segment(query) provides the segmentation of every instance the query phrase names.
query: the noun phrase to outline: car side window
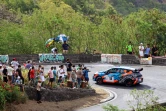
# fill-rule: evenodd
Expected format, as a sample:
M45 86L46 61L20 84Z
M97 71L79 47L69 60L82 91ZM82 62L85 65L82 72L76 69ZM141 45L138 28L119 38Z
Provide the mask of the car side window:
M108 69L107 74L110 73L115 73L119 72L119 69L117 68L113 68L109 70Z

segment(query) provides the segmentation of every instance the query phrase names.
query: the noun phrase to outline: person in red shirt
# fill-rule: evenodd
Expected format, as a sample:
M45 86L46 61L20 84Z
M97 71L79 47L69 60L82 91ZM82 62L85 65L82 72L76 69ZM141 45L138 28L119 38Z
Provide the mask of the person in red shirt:
M30 71L30 78L29 85L34 85L35 72L34 66L32 66L32 69Z

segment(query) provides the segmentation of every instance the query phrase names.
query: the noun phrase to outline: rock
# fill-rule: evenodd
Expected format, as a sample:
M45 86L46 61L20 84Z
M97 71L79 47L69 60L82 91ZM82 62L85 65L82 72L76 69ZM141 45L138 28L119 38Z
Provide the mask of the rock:
M92 96L96 94L95 90L93 89L83 89L79 88L81 89L64 88L56 88L52 90L48 89L42 89L41 92L42 97L42 101L51 101L49 102L53 101L57 102L59 101L72 100L81 98L89 96ZM33 87L29 87L25 86L25 91L27 94L30 100L36 99L36 89Z

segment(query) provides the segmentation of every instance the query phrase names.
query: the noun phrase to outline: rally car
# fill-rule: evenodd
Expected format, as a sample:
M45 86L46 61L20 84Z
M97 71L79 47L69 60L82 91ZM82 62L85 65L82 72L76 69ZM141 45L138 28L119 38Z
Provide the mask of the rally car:
M129 67L113 67L115 68L111 68L105 71L96 72L93 76L93 80L96 81L97 84L108 83L114 83L123 84L127 86L130 86L138 84L143 82L143 77L141 73L140 73L143 69L144 68L137 69Z

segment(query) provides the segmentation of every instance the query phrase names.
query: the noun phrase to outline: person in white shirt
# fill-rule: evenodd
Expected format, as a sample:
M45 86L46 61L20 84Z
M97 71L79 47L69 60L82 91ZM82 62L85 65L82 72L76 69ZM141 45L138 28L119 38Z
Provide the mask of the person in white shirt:
M144 57L144 48L143 43L140 43L139 50L139 54L140 58Z
M15 66L13 67L15 71L17 70L19 65L18 61L16 61L16 58L13 58L13 61L11 63L12 66Z
M64 83L65 79L65 73L64 66L62 64L60 67L58 78L61 76L62 76L62 80Z
M7 76L8 74L8 82L11 83L12 83L12 77L14 72L14 68L13 70L11 63L7 69L8 73Z
M57 48L55 47L51 49L51 51L55 56L57 53Z

